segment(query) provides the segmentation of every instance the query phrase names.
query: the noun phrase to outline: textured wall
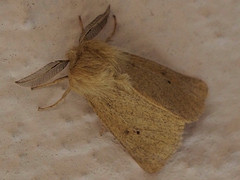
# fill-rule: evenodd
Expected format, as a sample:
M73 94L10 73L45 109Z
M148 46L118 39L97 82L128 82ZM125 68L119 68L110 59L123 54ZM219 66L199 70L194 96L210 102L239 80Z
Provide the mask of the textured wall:
M209 1L195 0L134 0L128 1L70 0L18 0L0 0L0 131L0 177L7 180L46 179L142 179L167 179L190 180L214 179L221 180L230 179L235 180L240 179L240 94L240 2L236 0L213 0ZM77 44L80 30L77 16L81 14L85 25L103 10L111 3L112 12L117 16L118 22L117 32L111 44L129 52L148 58L182 73L203 79L209 85L209 94L206 104L206 110L198 122L186 128L182 146L159 173L151 175L144 172L131 158L116 141L110 133L99 136L99 126L98 119L84 98L72 92L63 103L50 111L38 112L36 107L50 104L60 97L66 88L67 83L35 91L18 86L13 82L35 71L47 63L57 59L64 59L66 51ZM111 20L98 38L104 38L111 30L113 21Z

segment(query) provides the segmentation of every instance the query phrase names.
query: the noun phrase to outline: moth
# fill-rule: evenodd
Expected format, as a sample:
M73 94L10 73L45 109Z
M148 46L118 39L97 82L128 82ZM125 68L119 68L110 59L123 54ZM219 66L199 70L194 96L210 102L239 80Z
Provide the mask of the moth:
M115 47L111 46L107 43L115 33L117 23L114 14L114 28L110 36L104 41L93 40L94 38L103 28L107 22L110 12L110 5L104 13L98 16L89 24L84 28L80 15L79 21L82 31L79 40L79 45L71 49L67 54L68 59L55 61L48 64L36 72L16 82L19 85L31 87L32 89L49 86L60 82L67 78L69 82L69 86L60 99L52 105L47 107L40 107L39 110L43 110L57 105L72 90L85 97L88 101L96 113L103 124L116 138L139 165L146 171L150 173L154 173L161 169L180 144L185 125L197 120L202 112L204 107L204 103L208 89L206 84L201 80L181 74L150 60L122 51ZM69 71L67 75L51 82L45 83L64 69L68 65Z

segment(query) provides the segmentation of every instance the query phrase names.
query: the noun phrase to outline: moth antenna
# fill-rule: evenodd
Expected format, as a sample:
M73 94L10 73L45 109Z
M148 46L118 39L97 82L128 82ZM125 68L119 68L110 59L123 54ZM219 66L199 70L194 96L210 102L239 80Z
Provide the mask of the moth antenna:
M57 84L58 83L62 81L63 80L67 79L68 77L69 76L65 76L60 78L54 80L54 81L44 84L37 86L31 88L31 90L33 90L46 87Z
M63 70L67 65L69 61L70 60L60 60L49 63L34 73L26 77L14 82L22 86L30 87L34 87L44 83L45 82L46 82L52 78L57 74Z
M80 37L79 40L80 44L83 41L85 41L93 39L103 28L106 25L110 11L110 4L107 9L106 9L104 13L96 17L91 23L87 25Z
M57 105L63 100L64 100L64 98L68 95L71 90L71 89L69 86L68 89L67 89L59 100L53 104L49 106L45 107L38 107L38 109L39 111L44 110L50 109L51 108Z

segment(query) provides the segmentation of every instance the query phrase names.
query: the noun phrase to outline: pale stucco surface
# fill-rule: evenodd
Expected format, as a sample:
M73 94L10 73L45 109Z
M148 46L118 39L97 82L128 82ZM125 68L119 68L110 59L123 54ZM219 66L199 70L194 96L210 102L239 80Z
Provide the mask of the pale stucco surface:
M240 17L240 1L236 0L152 0L110 1L86 0L23 0L0 0L0 179L11 180L46 179L56 180L101 179L139 179L200 180L205 179L214 180L240 180ZM182 73L203 79L209 85L209 93L206 103L206 109L198 122L186 128L182 145L177 152L160 172L152 175L145 173L123 149L109 132L102 136L98 135L100 128L97 117L84 98L72 92L63 103L49 111L38 112L37 107L51 104L57 100L67 87L67 83L35 91L17 85L13 82L35 71L44 65L56 59L64 59L66 51L77 44L80 30L78 20L80 13L85 24L104 11L109 3L113 13L117 16L118 22L117 32L111 44L129 52L148 58ZM98 38L103 39L111 30L113 22L110 17L109 23Z

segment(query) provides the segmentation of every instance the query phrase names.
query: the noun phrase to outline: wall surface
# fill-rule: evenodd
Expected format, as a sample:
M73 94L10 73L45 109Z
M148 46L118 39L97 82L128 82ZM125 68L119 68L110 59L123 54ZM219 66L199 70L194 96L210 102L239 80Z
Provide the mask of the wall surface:
M0 131L0 178L6 180L49 179L53 180L106 179L138 179L199 180L206 179L213 180L240 179L240 53L240 2L236 0L213 0L209 1L195 0L124 0L100 0L40 0L0 0ZM67 87L67 82L51 87L32 91L28 88L18 86L13 82L30 74L49 62L59 59L66 59L65 53L72 47L77 44L80 31L77 15L81 15L85 25L91 21L95 16L103 12L109 3L111 10L117 17L118 23L117 32L110 44L118 47L123 50L148 58L182 73L203 79L209 85L209 93L206 103L205 111L199 121L186 128L182 145L162 170L158 173L150 175L144 172L123 149L109 132L100 137L99 133L100 127L97 117L84 98L72 92L63 103L48 111L38 112L36 107L48 105L56 101ZM97 38L102 39L111 32L113 21L111 17L107 26Z

